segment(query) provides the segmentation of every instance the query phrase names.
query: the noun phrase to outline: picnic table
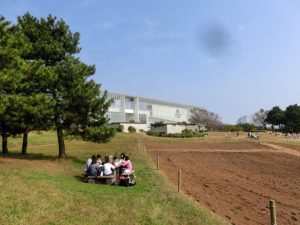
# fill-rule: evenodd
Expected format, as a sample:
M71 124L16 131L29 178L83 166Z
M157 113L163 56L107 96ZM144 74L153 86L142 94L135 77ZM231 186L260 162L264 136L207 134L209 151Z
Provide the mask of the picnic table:
M117 166L116 165L115 170L113 170L111 175L93 176L87 176L86 178L86 182L89 183L96 184L94 183L101 182L99 183L103 182L107 184L112 184L119 179L120 176L125 176L123 177L129 178L130 176L134 176L134 170L133 170L128 173L122 173L122 166Z

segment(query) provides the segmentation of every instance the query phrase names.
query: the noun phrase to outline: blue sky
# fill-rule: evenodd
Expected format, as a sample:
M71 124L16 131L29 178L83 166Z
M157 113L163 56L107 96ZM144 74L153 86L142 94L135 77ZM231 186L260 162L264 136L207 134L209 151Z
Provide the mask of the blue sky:
M130 94L200 106L217 113L221 116L224 122L235 123L240 116L252 114L260 108L268 109L275 105L279 105L283 108L290 104L299 104L300 90L300 56L300 2L295 0L256 0L242 1L234 0L220 1L188 0L184 1L176 0L54 0L0 0L1 8L0 13L9 20L15 22L17 17L28 11L35 16L46 16L50 13L65 20L70 26L71 30L80 32L82 51L79 56L86 64L95 64L97 69L94 79L101 84L103 88L110 91Z

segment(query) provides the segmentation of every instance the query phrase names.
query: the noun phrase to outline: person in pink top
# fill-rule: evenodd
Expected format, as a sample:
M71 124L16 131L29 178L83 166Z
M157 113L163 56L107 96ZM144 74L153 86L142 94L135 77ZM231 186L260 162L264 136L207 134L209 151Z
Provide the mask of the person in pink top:
M121 164L124 169L124 173L128 173L132 171L133 167L132 169L132 164L130 160L129 161L129 156L125 156L125 160L121 163L123 164Z

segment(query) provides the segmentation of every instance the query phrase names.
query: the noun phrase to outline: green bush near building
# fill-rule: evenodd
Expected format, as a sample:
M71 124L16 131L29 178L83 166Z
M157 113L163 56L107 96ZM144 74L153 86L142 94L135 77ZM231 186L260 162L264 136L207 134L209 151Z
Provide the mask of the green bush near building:
M182 138L202 137L209 135L205 132L201 131L193 131L188 129L186 129L181 132L182 133L170 133L168 134L160 132L148 131L147 134L151 136L162 137Z

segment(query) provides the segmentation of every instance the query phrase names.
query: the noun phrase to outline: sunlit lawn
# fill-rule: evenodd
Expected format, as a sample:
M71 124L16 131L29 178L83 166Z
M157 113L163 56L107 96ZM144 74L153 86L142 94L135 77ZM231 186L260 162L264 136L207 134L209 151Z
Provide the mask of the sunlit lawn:
M164 175L156 171L153 166L148 160L145 154L140 148L136 134L119 134L108 144L97 144L78 141L66 141L68 160L64 161L57 160L57 149L55 132L45 132L41 134L31 133L29 137L29 155L24 157L20 156L21 138L9 138L10 156L0 157L0 224L33 224L123 224L209 224L213 225L224 223L214 215L183 195L178 195L174 186L168 182ZM81 181L81 176L86 159L93 154L118 154L123 151L129 154L133 162L137 176L137 185L129 188L96 184L86 184Z

